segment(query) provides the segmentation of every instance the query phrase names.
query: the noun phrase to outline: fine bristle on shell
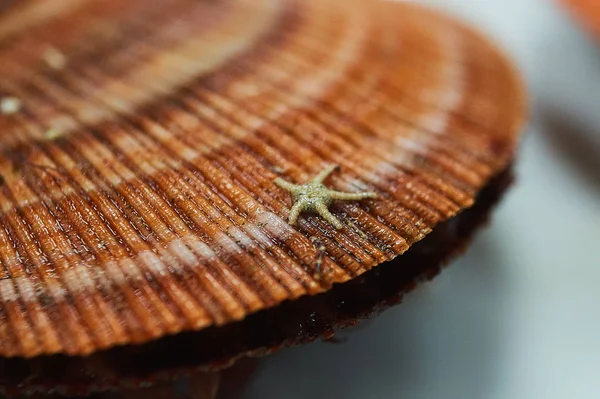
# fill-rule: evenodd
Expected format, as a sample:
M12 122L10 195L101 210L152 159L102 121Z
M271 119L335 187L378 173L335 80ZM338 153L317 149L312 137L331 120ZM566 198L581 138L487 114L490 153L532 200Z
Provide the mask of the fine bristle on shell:
M439 224L471 206L479 190L513 159L524 117L524 90L512 66L488 41L454 21L411 4L360 0L160 0L71 0L58 2L26 1L0 15L0 97L19 99L20 109L0 117L0 357L30 357L46 354L84 355L118 345L142 343L169 334L227 324L287 300L323 292L405 252ZM317 214L302 213L293 227L287 222L293 198L273 182L279 177L301 185L333 163L341 167L326 180L327 187L345 192L377 192L377 198L353 202L334 202L330 209L344 226L338 230Z

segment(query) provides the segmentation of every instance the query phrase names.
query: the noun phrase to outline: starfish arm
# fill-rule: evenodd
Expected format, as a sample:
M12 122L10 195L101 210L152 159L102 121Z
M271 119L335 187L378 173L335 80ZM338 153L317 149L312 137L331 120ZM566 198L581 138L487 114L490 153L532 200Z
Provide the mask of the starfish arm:
M334 171L338 168L339 168L339 165L334 164L329 166L320 172L313 180L313 182L317 183L321 183Z
M337 229L341 229L343 228L343 224L329 211L326 204L322 202L318 202L315 206L316 211L327 221L331 224Z
M328 190L327 196L334 200L342 200L355 201L364 199L369 198L376 198L378 193L373 192L369 192L353 193L343 192L332 190Z
M274 181L275 184L280 187L284 189L293 193L295 193L302 189L301 188L301 187L295 184L289 182L281 178L276 178Z
M305 206L306 205L304 201L297 201L293 206L290 211L289 216L289 224L292 225L296 224L297 219L300 213L304 210Z

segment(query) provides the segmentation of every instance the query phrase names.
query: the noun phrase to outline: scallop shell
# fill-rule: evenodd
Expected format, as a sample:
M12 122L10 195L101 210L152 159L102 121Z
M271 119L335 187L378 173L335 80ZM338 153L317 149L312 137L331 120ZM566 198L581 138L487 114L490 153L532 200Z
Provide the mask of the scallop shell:
M18 112L0 116L0 224L0 356L29 357L45 354L84 355L118 345L143 343L169 334L227 324L286 301L323 292L407 251L439 223L472 206L478 191L513 159L524 117L524 92L511 63L484 38L452 20L411 4L353 0L157 0L69 0L19 2L0 16L0 96L16 98L22 103ZM272 182L279 176L301 184L330 164L339 164L342 169L327 180L328 187L344 191L376 191L379 199L334 204L331 209L346 227L338 231L317 215L303 213L294 227L288 224L291 196Z

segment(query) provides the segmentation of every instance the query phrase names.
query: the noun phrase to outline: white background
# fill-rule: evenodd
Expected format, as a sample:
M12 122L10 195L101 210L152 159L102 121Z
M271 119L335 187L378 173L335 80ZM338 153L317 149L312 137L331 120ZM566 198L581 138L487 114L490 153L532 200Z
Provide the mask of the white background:
M283 351L263 362L244 397L250 399L289 399L354 398L467 399L494 398L511 399L600 398L600 48L553 0L440 0L423 2L446 10L476 25L493 37L514 57L526 78L533 98L532 120L522 149L518 172L519 181L496 212L492 226L480 235L466 257L456 262L438 278L409 295L405 302L353 331L348 342L338 345L319 343Z

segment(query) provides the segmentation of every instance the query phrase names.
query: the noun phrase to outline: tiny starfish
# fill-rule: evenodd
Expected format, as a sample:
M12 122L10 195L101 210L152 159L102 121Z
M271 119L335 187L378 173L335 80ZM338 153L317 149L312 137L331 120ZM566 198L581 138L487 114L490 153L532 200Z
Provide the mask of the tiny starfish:
M301 185L297 185L280 178L275 179L274 183L292 194L294 203L289 215L289 223L294 226L300 213L304 211L313 211L319 214L336 228L339 229L343 228L343 224L328 209L329 205L335 200L355 201L368 198L376 198L377 194L373 192L353 193L342 192L329 189L323 185L323 181L335 170L340 166L332 165L322 171L311 181Z

